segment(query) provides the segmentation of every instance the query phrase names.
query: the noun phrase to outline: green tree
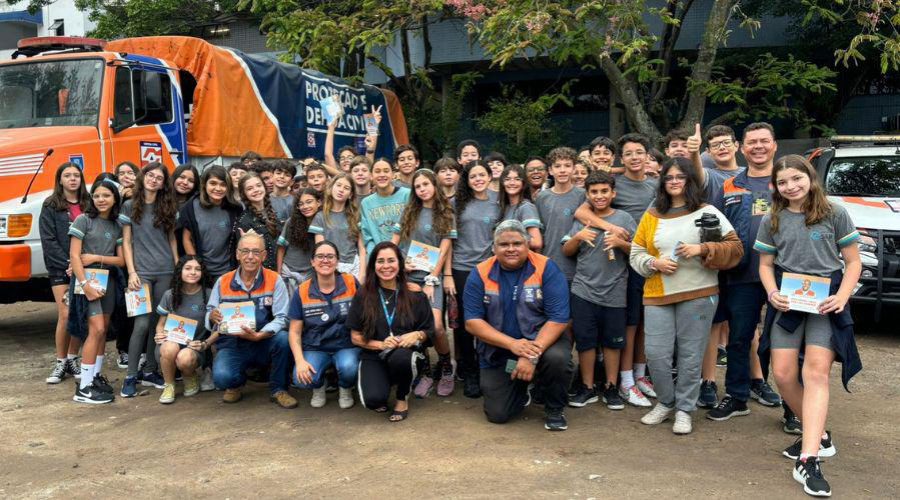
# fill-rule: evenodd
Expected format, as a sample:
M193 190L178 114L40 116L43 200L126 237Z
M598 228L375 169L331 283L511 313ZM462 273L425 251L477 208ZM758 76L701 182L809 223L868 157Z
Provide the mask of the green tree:
M489 110L477 119L478 126L483 130L493 133L501 138L499 143L494 145L494 149L502 151L510 161L522 162L531 155L543 155L550 149L561 142L560 128L551 122L551 111L560 101L569 106L573 106L566 96L568 92L568 84L560 92L552 95L542 95L535 99L530 98L514 88L504 87L500 98L489 99Z

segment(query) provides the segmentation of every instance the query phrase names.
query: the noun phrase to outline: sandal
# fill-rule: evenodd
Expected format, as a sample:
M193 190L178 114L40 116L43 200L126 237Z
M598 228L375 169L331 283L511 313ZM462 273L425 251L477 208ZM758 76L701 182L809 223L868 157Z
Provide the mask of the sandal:
M408 409L403 411L393 410L388 420L393 423L400 422L408 418L408 413L409 413Z

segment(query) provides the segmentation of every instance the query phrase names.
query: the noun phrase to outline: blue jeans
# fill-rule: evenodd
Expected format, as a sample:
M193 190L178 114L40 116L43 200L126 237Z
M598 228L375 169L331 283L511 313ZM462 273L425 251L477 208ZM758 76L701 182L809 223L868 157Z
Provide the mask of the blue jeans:
M269 385L271 394L288 389L289 373L292 368L293 358L289 344L287 331L282 331L267 339L255 342L233 337L225 336L216 343L217 351L213 364L213 380L216 387L221 390L238 388L244 385L246 381L245 371L250 366L270 366Z
M727 364L725 382L725 393L738 400L745 401L749 400L751 379L750 370L750 349L760 318L762 306L767 302L765 290L761 283L729 284L725 298L729 315L729 336L727 346ZM768 370L768 361L760 358L764 379Z
M313 379L311 384L300 383L295 369L292 376L294 387L306 389L320 389L324 384L324 374L329 366L334 365L338 375L338 383L341 388L351 388L356 384L359 360L360 348L354 347L341 349L335 352L304 350L302 355L315 371L312 375Z

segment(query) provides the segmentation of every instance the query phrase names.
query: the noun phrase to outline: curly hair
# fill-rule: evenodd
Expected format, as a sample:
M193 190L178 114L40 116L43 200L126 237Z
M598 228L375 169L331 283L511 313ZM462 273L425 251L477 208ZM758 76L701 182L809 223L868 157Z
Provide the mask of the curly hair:
M342 179L349 183L350 189L350 197L345 201L344 212L349 231L348 239L355 242L360 236L359 227L360 216L359 205L355 202L356 196L356 187L351 177L345 173L340 173L332 178L327 185L323 196L324 200L322 211L325 224L331 226L330 214L333 212L334 202L332 191L337 180Z
M308 229L311 221L314 216L308 218L303 215L299 207L301 200L304 195L313 196L320 204L322 201L322 194L312 188L304 188L298 194L289 222L287 238L289 244L297 247L305 252L309 252L312 248L314 239L308 233Z
M242 199L245 200L246 208L259 220L264 222L267 230L272 237L277 237L279 233L279 226L277 217L267 194L263 195L263 206L262 210L255 207L249 200L245 192L246 184L252 179L258 179L265 186L259 174L251 171L241 178L239 182L239 192Z
M417 178L424 177L432 184L434 191L432 213L433 223L433 232L443 238L447 236L453 228L454 222L454 213L451 205L439 187L435 174L431 170L421 169L413 174L411 182L414 189ZM416 226L423 207L423 200L413 192L409 199L400 221L400 240L405 241L409 240Z
M182 278L182 272L185 265L192 260L200 264L201 276L199 283L204 303L208 302L207 290L210 286L210 277L205 264L201 258L195 255L184 255L179 260L175 268L172 279L172 300L171 307L173 311L181 305L184 293L183 291L184 285Z
M176 226L176 216L177 208L168 170L165 166L158 162L152 162L141 169L141 175L137 177L132 204L132 223L140 224L146 204L144 200L144 177L151 171L158 170L163 176L162 187L157 191L154 207L154 217L153 226L168 232Z

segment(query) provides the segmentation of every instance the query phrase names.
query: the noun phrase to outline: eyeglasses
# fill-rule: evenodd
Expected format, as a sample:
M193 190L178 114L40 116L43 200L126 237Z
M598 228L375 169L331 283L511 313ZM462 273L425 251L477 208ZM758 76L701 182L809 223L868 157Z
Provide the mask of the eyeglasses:
M312 257L317 260L326 261L331 261L336 260L337 256L334 254L316 254Z
M241 248L243 249L238 249L238 253L243 256L248 256L246 255L251 254L254 256L261 256L265 251L266 250L255 249L251 249Z
M732 147L735 142L729 139L725 140L715 143L709 143L709 149L711 150L722 149L726 149Z
M147 174L143 177L147 180L159 181L160 182L164 180L164 177L160 175L151 174Z
M681 174L677 174L679 175L668 175L663 177L663 181L666 183L681 182L685 182L687 179L687 175Z

